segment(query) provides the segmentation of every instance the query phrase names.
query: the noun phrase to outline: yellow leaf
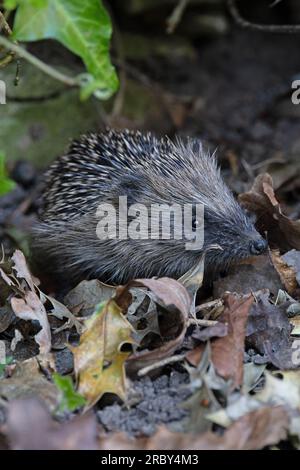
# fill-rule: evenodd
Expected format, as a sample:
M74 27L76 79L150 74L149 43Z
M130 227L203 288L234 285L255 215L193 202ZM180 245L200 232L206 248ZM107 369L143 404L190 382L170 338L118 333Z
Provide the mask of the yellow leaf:
M88 407L92 406L101 398L104 393L114 393L124 400L126 397L126 381L124 365L126 360L130 353L120 351L122 344L134 344L132 336L133 328L123 315L121 309L113 299L101 304L97 307L95 312L85 323L86 328L81 337L79 346L71 348L74 355L74 367L78 383L78 392L86 398Z

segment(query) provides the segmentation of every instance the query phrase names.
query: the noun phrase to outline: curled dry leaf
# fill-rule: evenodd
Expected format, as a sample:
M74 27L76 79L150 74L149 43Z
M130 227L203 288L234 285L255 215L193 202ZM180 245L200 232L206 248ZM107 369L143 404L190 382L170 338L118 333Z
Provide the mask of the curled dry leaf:
M83 328L81 324L76 318L69 310L66 306L52 297L46 295L41 292L40 291L40 296L42 297L44 296L51 304L53 308L49 313L57 318L61 319L66 318L68 319L68 322L63 325L59 328L56 329L54 333L57 333L67 328L71 329L74 325L78 334L80 334L81 333Z
M223 378L232 380L232 389L241 386L243 381L243 365L246 327L249 311L254 301L253 295L247 296L239 296L235 294L227 294L224 299L225 304L225 308L223 313L218 320L228 325L228 334L224 337L214 339L211 344L211 348L212 362L218 374Z
M295 250L291 250L282 257L289 267L293 269L295 273L297 282L300 287L300 251Z
M210 245L203 253L196 265L192 267L189 271L182 275L178 280L186 289L190 296L192 300L190 304L190 311L193 316L195 315L196 301L197 292L203 283L204 277L205 263L205 259L207 252L215 250L223 250L219 245Z
M64 299L64 303L73 313L78 314L80 311L80 315L84 317L92 314L99 303L110 299L115 293L116 287L105 284L96 279L91 280L86 280L82 281L67 294Z
M263 289L267 289L276 296L278 292L278 290L282 288L282 282L278 273L273 264L269 255L263 255L253 259L245 260L245 263L230 268L229 274L226 277L218 279L214 284L214 296L218 298L222 296L227 291L245 295Z
M47 313L43 304L37 294L33 291L27 291L22 298L13 297L11 300L11 305L14 312L16 316L24 320L37 320L41 326L41 330L35 335L36 342L40 345L40 354L46 354L50 351L51 347L51 335L50 326L48 320Z
M12 372L10 378L5 378L0 380L0 396L10 401L10 400L37 397L52 410L54 410L58 404L58 391L55 385L44 377L40 369L39 363L36 358L31 358L31 359L18 363Z
M137 287L147 287L154 294L156 302L164 307L167 312L165 315L171 314L173 318L175 311L179 317L176 326L176 337L168 341L160 347L150 351L144 351L138 352L130 356L127 362L128 366L128 370L132 373L153 363L163 359L171 355L175 350L179 348L183 341L188 323L187 321L190 310L191 302L190 296L184 286L176 280L168 278L162 278L160 279L139 279L131 282L118 290L115 300L120 305L127 305L130 298L129 289L134 286Z
M14 264L13 269L16 273L17 277L25 279L29 287L33 292L35 288L35 286L39 285L39 280L33 277L30 272L28 268L26 260L24 255L20 250L16 250L11 258Z
M268 238L270 245L276 247L285 252L294 248L300 251L300 220L295 221L291 220L283 214L280 205L275 196L272 178L268 173L257 176L253 186L250 191L239 196L239 200L244 207L257 215L257 227L261 233L267 232Z
M97 425L95 416L89 414L76 418L71 421L64 423L59 423L54 421L49 413L44 407L39 400L33 399L17 400L13 401L8 405L7 414L7 418L6 433L9 440L11 449L18 450L94 450L98 449L97 434Z
M228 333L228 325L222 322L217 322L216 324L202 329L197 328L192 334L192 337L203 342L215 337L225 337Z
M248 346L257 351L264 356L266 362L270 362L280 369L285 369L294 368L295 366L292 362L292 342L290 338L292 327L290 323L286 312L290 303L288 302L281 305L273 305L269 300L269 292L263 292L256 294L256 302L252 305L249 316L247 327L246 339Z
M271 254L272 261L281 279L283 285L284 285L285 289L290 295L294 294L298 286L296 278L296 272L294 268L288 265L288 264L280 255L279 251L272 251Z
M10 300L11 306L14 313L17 317L25 320L38 321L42 329L35 335L35 339L40 347L40 353L45 354L49 352L51 348L51 332L46 311L42 301L35 291L39 290L36 287L39 281L33 278L30 272L23 254L20 250L16 250L12 258L13 264L12 268L15 274L6 275L3 270L1 275L3 279L10 288L14 295ZM24 280L22 286L19 282L20 279Z
M278 377L265 370L265 384L263 389L255 395L255 399L265 404L279 405L283 405L287 408L293 409L299 412L300 406L300 370L296 371L292 371L280 372L280 377Z
M12 310L10 306L9 305L5 305L2 307L0 307L0 333L4 332L14 320L14 315Z

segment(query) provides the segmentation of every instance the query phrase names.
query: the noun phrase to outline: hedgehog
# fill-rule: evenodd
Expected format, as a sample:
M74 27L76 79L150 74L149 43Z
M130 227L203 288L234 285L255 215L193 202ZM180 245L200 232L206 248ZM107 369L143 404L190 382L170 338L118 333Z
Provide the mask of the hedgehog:
M153 134L127 130L119 131L109 129L103 132L85 135L72 142L66 153L54 162L46 173L40 213L32 233L32 251L36 259L43 260L49 271L57 277L75 283L85 279L97 279L112 284L123 284L135 278L166 277L179 278L197 265L205 252L205 274L212 276L247 258L261 254L267 250L267 242L256 230L251 216L242 209L223 180L215 155L206 151L199 140L191 138L181 139L157 138ZM161 222L155 237L150 231L151 224L141 231L141 238L121 236L113 230L103 237L98 235L99 207L111 207L115 209L115 215L120 217L119 203L120 196L125 197L129 207L169 207L173 204L190 207L203 206L203 243L196 249L186 249L186 237L177 238L173 236L161 238ZM193 208L191 220L193 234L199 222ZM174 228L174 218L170 217L171 228ZM132 215L128 220L132 222Z

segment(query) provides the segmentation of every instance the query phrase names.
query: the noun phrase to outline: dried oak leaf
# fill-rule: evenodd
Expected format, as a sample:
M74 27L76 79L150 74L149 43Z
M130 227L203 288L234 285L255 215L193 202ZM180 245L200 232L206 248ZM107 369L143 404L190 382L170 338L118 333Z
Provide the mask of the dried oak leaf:
M127 361L128 371L132 373L155 362L163 359L171 355L182 343L186 332L191 304L191 298L185 287L179 282L173 279L167 278L162 278L158 279L138 279L117 290L116 301L119 305L128 307L130 297L129 290L132 287L146 287L152 292L152 297L156 303L164 307L165 311L164 316L164 322L162 336L167 333L176 337L165 342L162 346L150 351L147 350L138 352L130 356ZM176 318L176 324L173 323Z
M300 410L300 370L295 371L280 371L280 378L265 370L265 383L263 389L255 395L255 399L267 405L275 404L284 406L288 409Z
M283 259L292 270L294 271L298 285L300 286L300 251L295 250L291 250L282 256Z
M35 336L35 340L40 345L40 354L47 354L51 349L51 332L49 323L47 313L43 304L37 294L33 291L28 291L24 293L23 298L12 297L11 302L11 306L16 316L24 320L36 320L41 324L41 329Z
M218 321L228 324L228 334L224 337L214 339L211 343L211 352L212 362L218 374L223 378L232 380L232 388L236 388L242 385L243 379L243 365L246 327L249 311L254 301L253 295L245 296L240 296L231 293L224 296L225 309Z
M242 264L232 267L227 276L218 280L214 284L214 297L218 298L222 296L226 291L233 292L240 294L249 294L263 289L267 289L275 295L277 295L279 289L282 289L283 285L279 275L273 264L269 254L261 256L255 258L255 259L247 260Z
M257 215L257 228L262 233L267 232L268 238L270 245L279 248L283 253L294 248L300 251L300 220L295 221L291 220L283 214L280 205L275 196L272 177L267 173L258 176L255 181L252 188L249 192L240 195L239 200L244 207Z
M115 293L116 288L103 283L96 279L91 280L86 280L82 281L65 296L64 300L64 304L73 312L77 314L80 312L80 316L89 316L94 312L95 308L99 303L110 299Z
M41 327L40 331L35 335L35 339L40 348L40 353L47 354L51 348L51 333L46 310L42 301L39 295L37 295L38 288L37 287L39 281L32 276L27 265L24 255L20 250L16 250L11 259L13 263L12 268L13 272L7 275L0 268L0 274L3 280L11 290L10 295L13 291L14 296L10 298L11 307L16 316L24 320L38 321Z
M292 342L290 336L292 326L289 322L288 317L286 312L289 305L289 301L279 306L269 303L269 292L262 292L256 295L256 301L251 307L247 325L246 340L248 346L254 349L264 356L266 362L270 362L280 369L296 368L292 361Z
M99 305L93 315L85 321L85 330L81 336L79 345L76 347L69 347L74 355L74 368L78 382L78 391L87 401L87 407L91 407L106 393L114 393L124 400L126 397L126 381L124 365L130 353L120 351L123 344L132 344L134 341L132 337L133 329L129 322L126 319L117 303L113 299Z
M49 413L44 407L39 400L33 399L17 400L13 401L8 405L7 412L8 414L7 419L6 432L10 445L11 449L18 450L94 450L98 449L97 434L97 425L95 416L88 414L83 416L77 417L71 421L64 423L59 423L54 421Z
M14 320L14 318L15 318L12 310L10 306L6 305L5 304L2 308L0 305L0 333L4 332L10 325Z
M25 279L29 287L33 292L35 288L35 286L39 286L39 281L38 279L33 277L27 265L27 263L24 255L21 250L16 250L11 258L14 264L13 269L16 273L17 277L20 278Z
M32 358L25 361L17 363L17 364L10 377L1 379L0 382L0 396L8 400L37 397L46 404L51 410L55 409L58 403L58 391L55 385L45 378L45 377L41 372L37 358Z
M286 291L291 295L292 295L296 292L298 285L296 277L296 271L293 266L289 265L289 263L285 260L284 256L280 256L280 254L278 250L271 252L271 256L273 264L278 273ZM286 254L291 253L290 251ZM296 251L295 249L291 251Z

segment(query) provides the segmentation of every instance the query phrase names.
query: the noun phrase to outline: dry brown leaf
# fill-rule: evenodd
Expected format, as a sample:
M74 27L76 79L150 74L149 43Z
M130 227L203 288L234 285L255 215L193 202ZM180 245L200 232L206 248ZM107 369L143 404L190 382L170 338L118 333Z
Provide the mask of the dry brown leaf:
M36 342L40 345L40 354L47 354L51 349L51 333L47 313L43 304L37 294L33 291L27 291L22 298L13 297L11 300L11 305L14 312L16 316L24 320L29 320L38 321L41 326L41 330L35 335Z
M217 298L221 297L226 291L241 294L250 294L251 292L255 292L262 289L267 289L276 296L279 289L282 289L282 283L280 277L271 260L269 254L257 257L254 261L250 260L246 260L243 264L234 266L230 269L228 275L217 280L214 284L214 296Z
M0 380L0 396L8 400L37 397L46 404L52 410L54 410L58 404L58 391L55 385L44 377L40 369L38 358L31 358L31 359L18 363L12 372L11 376Z
M96 419L94 415L86 415L76 418L71 421L64 423L55 422L39 400L31 399L25 400L17 400L10 403L7 410L8 415L7 420L6 433L9 440L11 449L18 450L90 450L98 448Z
M39 285L39 280L33 277L30 272L24 255L21 250L16 250L11 258L14 263L13 268L16 272L17 277L25 279L30 289L33 291L35 290L35 286Z
M294 268L289 266L281 257L279 251L271 251L271 257L273 264L277 271L283 284L285 289L290 295L294 294L298 286L296 276L296 272Z
M115 299L119 306L123 306L122 302L126 299L126 303L128 306L128 292L131 287L146 287L154 293L158 300L162 302L166 307L171 306L175 306L183 315L186 319L188 316L191 303L190 297L184 286L174 279L168 278L161 278L159 279L137 279L128 283L126 286L118 289ZM129 298L130 300L130 293Z
M228 332L227 336L216 339L212 341L211 346L212 361L215 368L219 375L226 379L232 380L232 389L241 386L243 381L243 364L246 327L249 311L254 301L253 295L247 296L239 296L235 294L227 294L224 299L225 303L225 307L224 311L218 321L228 324Z
M87 408L92 406L106 393L114 393L124 400L126 399L126 382L124 364L130 353L120 351L121 346L125 344L131 344L135 341L132 338L133 328L123 315L121 309L113 299L103 304L100 304L93 315L86 320L85 325L86 328L81 337L79 346L70 348L74 356L74 368L78 381L78 391L87 401Z
M174 333L175 338L168 341L160 347L150 351L142 351L130 356L127 361L128 369L129 373L134 373L141 368L146 367L154 362L161 360L169 356L182 344L185 334L187 326L187 322L191 304L190 296L184 286L176 280L168 278L162 278L160 279L138 279L130 283L118 290L115 298L118 305L127 305L130 298L129 289L134 286L137 287L147 287L155 296L156 302L164 306L169 313L172 320L177 313L175 329L169 328L167 323L168 334Z
M101 302L108 300L115 295L116 287L105 284L96 279L91 280L86 280L82 281L67 294L64 299L64 304L74 313L75 311L77 315L79 312L82 317L91 315L94 311L96 306Z
M284 252L294 248L300 251L300 220L293 221L283 214L280 205L275 196L272 178L268 173L257 176L252 189L248 192L240 195L239 199L242 205L248 210L257 214L257 225L260 232L263 233L267 232L270 245L278 248Z
M290 338L290 334L292 329L286 312L290 303L286 302L280 305L274 305L269 300L269 292L262 292L256 294L256 302L252 305L248 319L246 337L247 345L264 356L264 361L272 363L280 369L285 369L294 368L295 366L292 362L292 342Z

